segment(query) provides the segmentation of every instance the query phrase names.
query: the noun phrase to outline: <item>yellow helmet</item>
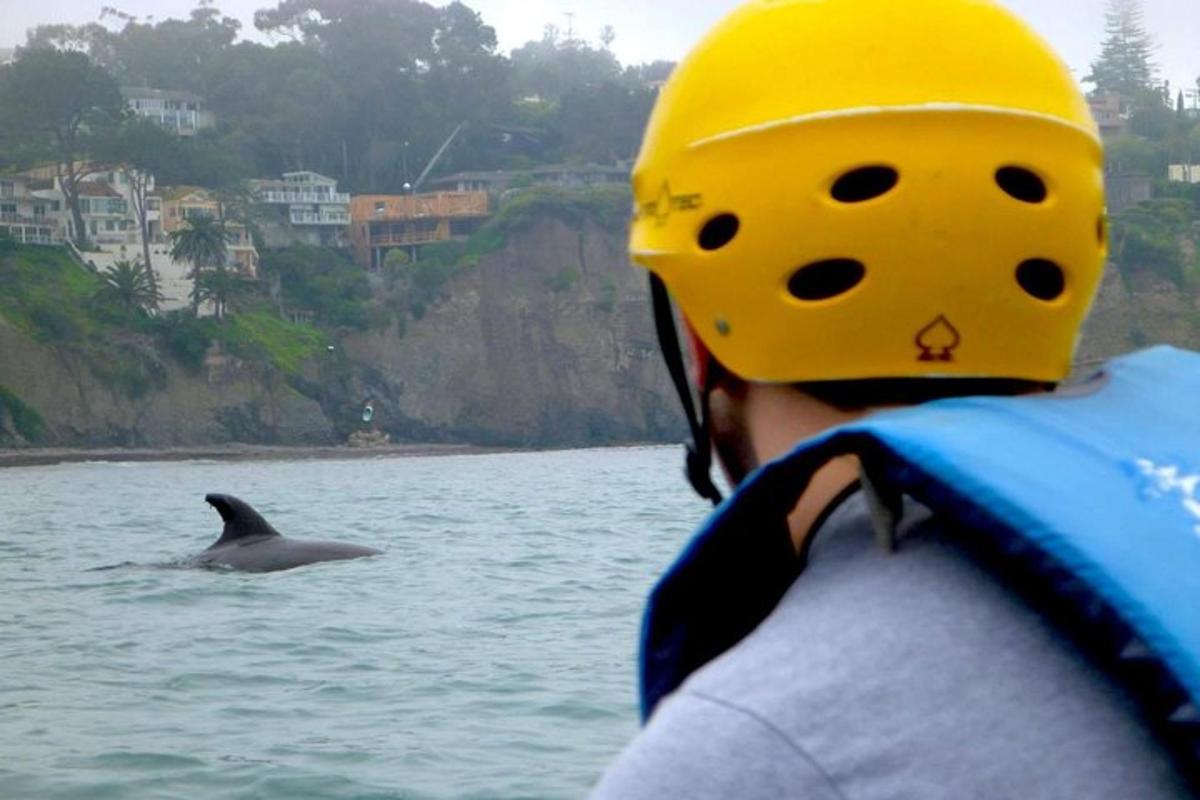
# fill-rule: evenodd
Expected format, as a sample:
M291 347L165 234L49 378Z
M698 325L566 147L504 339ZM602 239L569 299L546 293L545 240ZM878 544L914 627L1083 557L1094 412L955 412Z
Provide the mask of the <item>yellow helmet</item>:
M675 70L653 112L632 180L636 206L630 246L632 258L662 278L703 343L728 369L747 380L783 382L930 376L1060 380L1068 373L1079 329L1097 289L1106 253L1102 150L1096 126L1073 78L1048 45L1015 16L989 0L750 0L722 21Z

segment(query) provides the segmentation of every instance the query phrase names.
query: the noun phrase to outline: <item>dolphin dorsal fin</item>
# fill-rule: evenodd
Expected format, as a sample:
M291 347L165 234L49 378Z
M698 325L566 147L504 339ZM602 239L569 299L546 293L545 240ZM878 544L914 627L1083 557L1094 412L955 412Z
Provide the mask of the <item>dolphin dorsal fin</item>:
M220 537L209 549L225 545L238 540L252 538L277 537L281 536L260 514L248 504L234 496L222 494L207 494L204 499L219 513L225 524Z

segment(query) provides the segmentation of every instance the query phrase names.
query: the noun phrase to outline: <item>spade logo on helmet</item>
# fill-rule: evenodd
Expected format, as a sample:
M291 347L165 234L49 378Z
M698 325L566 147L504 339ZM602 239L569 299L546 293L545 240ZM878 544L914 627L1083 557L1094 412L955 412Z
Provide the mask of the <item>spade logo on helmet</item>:
M921 351L917 361L924 362L954 362L954 351L961 345L961 334L945 315L939 315L936 319L920 330L915 337L915 343Z
M696 211L702 207L702 197L699 193L678 195L672 194L669 182L664 182L657 198L641 205L639 216L655 220L660 225L665 223L674 211Z

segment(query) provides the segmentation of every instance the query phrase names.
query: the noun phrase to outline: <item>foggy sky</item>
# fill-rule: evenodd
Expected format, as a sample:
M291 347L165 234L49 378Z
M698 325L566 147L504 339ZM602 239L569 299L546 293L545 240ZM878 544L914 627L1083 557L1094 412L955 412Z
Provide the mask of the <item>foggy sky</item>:
M505 53L529 40L540 38L544 26L550 22L565 31L570 23L567 14L572 12L575 34L595 42L603 25L613 25L617 36L612 48L623 63L637 63L659 59L678 60L705 30L736 4L737 0L511 0L465 0L495 28ZM1022 15L1057 47L1079 78L1086 75L1103 36L1103 0L1001 0ZM130 14L185 17L195 0L0 0L0 47L23 43L26 29L42 23L95 21L102 5L115 6ZM1175 86L1194 88L1200 72L1200 4L1193 0L1144 0L1148 26L1160 45L1156 55L1163 76ZM251 24L254 10L276 4L273 0L217 0L217 6L225 13L243 20L243 34L262 40Z

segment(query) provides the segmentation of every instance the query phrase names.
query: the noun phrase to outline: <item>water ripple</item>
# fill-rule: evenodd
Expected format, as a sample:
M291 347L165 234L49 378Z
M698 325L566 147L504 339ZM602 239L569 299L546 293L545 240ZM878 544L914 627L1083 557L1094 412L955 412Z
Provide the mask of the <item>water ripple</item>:
M0 796L18 798L321 798L357 800L580 797L636 727L633 657L644 595L705 511L678 481L676 448L629 449L348 461L79 464L0 471L0 739ZM259 576L154 567L204 549L218 534L221 522L201 500L205 492L225 489L249 500L284 534L301 538L346 538L387 551L381 558Z

